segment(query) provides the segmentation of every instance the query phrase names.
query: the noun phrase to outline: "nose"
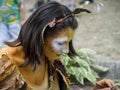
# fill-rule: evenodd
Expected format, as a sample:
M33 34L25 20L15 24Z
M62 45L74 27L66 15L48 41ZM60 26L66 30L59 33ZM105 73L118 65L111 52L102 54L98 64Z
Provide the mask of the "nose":
M69 53L69 47L67 43L66 45L64 45L61 51L63 51L61 52L65 54Z
M62 53L66 54L70 51L68 49L62 49Z

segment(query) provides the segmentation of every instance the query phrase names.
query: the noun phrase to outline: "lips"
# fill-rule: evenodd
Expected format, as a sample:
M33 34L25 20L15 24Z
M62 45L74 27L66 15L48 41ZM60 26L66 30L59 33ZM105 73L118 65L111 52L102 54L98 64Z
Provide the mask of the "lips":
M56 54L57 56L61 56L63 54Z

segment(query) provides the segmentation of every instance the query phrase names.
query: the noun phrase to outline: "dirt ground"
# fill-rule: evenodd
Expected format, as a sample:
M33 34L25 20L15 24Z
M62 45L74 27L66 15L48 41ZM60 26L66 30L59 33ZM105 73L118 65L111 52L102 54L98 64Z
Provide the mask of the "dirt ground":
M78 49L83 48L88 48L92 49L97 52L98 56L97 55L97 59L102 60L100 59L106 60L104 59L120 60L120 49L119 51L120 45L120 0L96 0L96 2L95 3L85 7L89 9L94 13L88 15L84 14L83 13L79 19L79 26L77 31L76 32L75 41L75 45ZM101 7L101 12L99 13L95 10L98 2L102 2L104 5L104 7Z
M97 59L100 60L107 60L105 59L112 60L120 60L120 26L120 0L95 0L95 2L86 6L83 7L86 8L92 11L92 13L90 14L82 13L84 14L79 15L79 17L77 17L79 24L79 26L75 34L74 43L74 47L77 49L85 48L89 48L97 52ZM27 16L28 18L30 14L29 9L32 8L35 2L34 0L24 0L28 3L26 3L27 12ZM100 8L96 6L100 6L101 8L101 10L98 14L98 10L96 10ZM79 6L77 5L77 7L81 7ZM74 0L76 1L78 0Z

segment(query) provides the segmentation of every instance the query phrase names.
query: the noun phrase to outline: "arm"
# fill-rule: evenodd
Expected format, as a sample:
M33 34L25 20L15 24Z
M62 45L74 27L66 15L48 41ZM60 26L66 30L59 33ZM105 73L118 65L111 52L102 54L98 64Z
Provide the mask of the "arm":
M41 61L41 64L36 67L38 68L34 71L33 72L33 68L31 64L21 67L19 66L24 63L26 59L25 60L25 55L23 50L21 46L17 47L7 47L1 50L0 53L0 54L2 58L0 58L0 60L3 59L1 60L6 60L10 62L11 62L10 64L10 66L12 62L12 65L14 65L10 67L7 67L9 68L4 71L7 72L9 71L10 72L9 76L14 70L14 66L15 67L16 69L20 74L21 76L22 74L22 79L23 77L25 81L28 85L28 87L30 87L29 85L32 85L32 88L35 88L36 85L40 86L40 84L41 86L44 80L46 74L46 78L48 74L46 70L47 70L47 65L44 59L42 63ZM2 81L4 78L5 77L2 77ZM0 76L1 78L1 73ZM13 69L11 68L13 67ZM48 80L47 78L46 80ZM41 90L43 90L42 88ZM6 57L7 56L9 57Z
M94 87L93 90L118 90L116 86L115 85L115 84L112 80L108 79L103 79L99 81L98 81Z

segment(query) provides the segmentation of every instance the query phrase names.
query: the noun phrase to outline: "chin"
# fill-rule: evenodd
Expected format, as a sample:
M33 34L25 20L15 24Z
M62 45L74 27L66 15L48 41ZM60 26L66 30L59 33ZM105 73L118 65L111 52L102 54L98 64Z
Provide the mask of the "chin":
M49 60L54 60L52 61L59 59L60 59L61 56L56 56L52 57L48 57Z

